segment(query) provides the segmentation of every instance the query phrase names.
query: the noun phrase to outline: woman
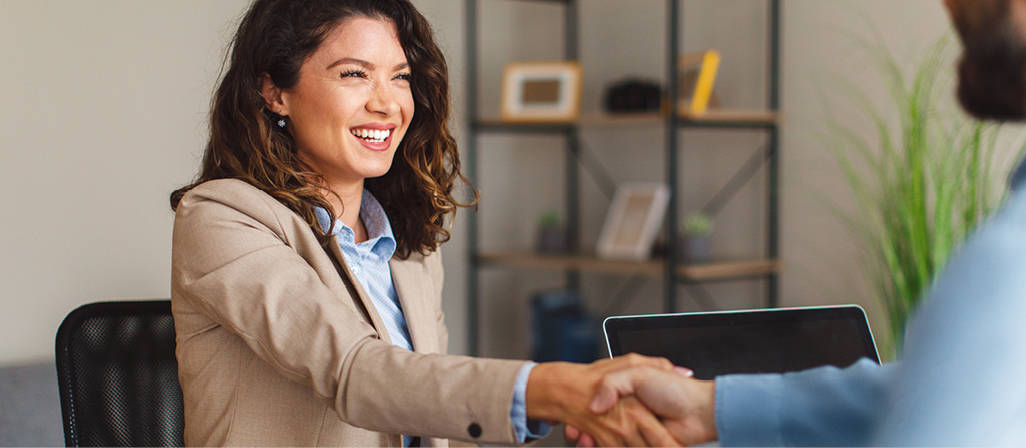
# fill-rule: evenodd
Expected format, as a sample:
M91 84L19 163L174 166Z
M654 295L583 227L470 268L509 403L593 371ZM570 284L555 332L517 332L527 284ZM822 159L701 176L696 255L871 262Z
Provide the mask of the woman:
M569 422L606 444L673 444L673 439L648 411L630 399L613 412L597 416L586 409L597 382L608 372L639 364L671 369L669 362L635 356L585 365L562 363L540 364L442 355L448 342L441 307L442 267L437 245L449 238L444 221L461 205L452 195L454 182L461 178L456 146L446 126L449 113L447 68L426 21L406 0L256 0L238 26L226 71L212 101L210 136L198 181L172 193L171 206L176 211L172 260L172 303L177 335L177 354L185 407L185 440L188 445L445 445L444 437L503 444L522 443L539 420Z

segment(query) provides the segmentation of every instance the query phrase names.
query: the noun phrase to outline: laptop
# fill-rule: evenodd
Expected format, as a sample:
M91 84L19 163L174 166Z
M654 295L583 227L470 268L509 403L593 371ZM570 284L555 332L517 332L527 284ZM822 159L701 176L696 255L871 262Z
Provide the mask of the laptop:
M879 363L879 356L864 310L856 305L763 309L608 317L602 324L609 353L614 357L633 352L645 355L666 357L676 365L693 369L696 378L711 379L719 375L741 373L783 373L827 365L843 368L864 357Z

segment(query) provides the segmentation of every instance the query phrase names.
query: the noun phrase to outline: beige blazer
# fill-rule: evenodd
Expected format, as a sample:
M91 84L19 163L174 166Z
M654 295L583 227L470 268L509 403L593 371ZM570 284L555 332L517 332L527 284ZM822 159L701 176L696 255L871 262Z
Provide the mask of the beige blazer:
M175 215L172 249L172 309L175 323L180 381L184 397L185 441L187 445L312 446L347 445L372 446L400 446L402 434L428 437L423 444L446 446L448 438L508 445L516 442L509 415L515 378L523 362L444 355L447 339L441 305L443 271L439 253L390 262L393 279L411 334L414 352L393 346L370 299L346 267L337 244L323 250L307 222L272 197L242 181L224 179L203 183L184 196Z

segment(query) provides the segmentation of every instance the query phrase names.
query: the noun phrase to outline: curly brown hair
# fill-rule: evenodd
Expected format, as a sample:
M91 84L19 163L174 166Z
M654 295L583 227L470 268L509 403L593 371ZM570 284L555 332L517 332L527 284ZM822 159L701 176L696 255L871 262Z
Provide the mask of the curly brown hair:
M473 200L463 204L453 197L453 188L457 179L470 185L461 172L456 143L448 128L450 109L447 65L426 19L406 0L256 0L244 16L232 41L224 72L211 103L210 136L204 152L200 173L194 182L174 191L170 197L171 207L174 211L185 193L205 181L224 178L240 179L264 191L304 218L326 246L333 240L316 219L315 208L320 207L337 217L327 198L330 193L322 176L297 157L296 145L289 132L276 129L261 93L261 79L266 73L277 88L288 89L298 84L301 65L320 45L329 31L346 19L356 16L388 20L394 24L412 74L410 81L415 107L408 132L398 147L390 169L384 176L365 180L365 186L380 202L388 215L397 239L396 256L404 260L415 252L427 254L451 237L444 220L458 208L476 204L478 192L472 188Z

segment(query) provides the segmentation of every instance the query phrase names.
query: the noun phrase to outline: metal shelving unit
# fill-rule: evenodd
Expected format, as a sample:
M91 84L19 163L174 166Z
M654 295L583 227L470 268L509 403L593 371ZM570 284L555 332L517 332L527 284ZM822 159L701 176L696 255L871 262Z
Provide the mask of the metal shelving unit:
M778 166L779 92L779 0L769 0L768 96L765 110L711 110L699 116L686 115L677 109L677 101L669 101L669 113L627 115L585 114L573 123L512 123L482 118L478 110L478 80L477 76L479 0L465 0L466 39L468 139L464 147L464 161L467 177L477 185L477 135L484 133L534 134L562 136L565 140L567 240L570 255L554 256L529 253L485 253L479 247L478 217L472 211L468 219L468 334L470 355L477 355L479 339L479 270L483 267L554 270L565 271L567 289L580 289L580 272L663 277L665 281L664 312L674 312L677 308L678 284L693 285L705 282L755 278L766 278L766 304L771 307L777 306L778 244L778 202L779 180ZM667 258L641 262L610 261L579 253L579 180L581 157L579 131L597 127L614 127L622 125L665 126L667 183L671 193L666 215L668 229L678 229L679 198L682 182L677 171L681 133L689 128L740 129L760 129L768 133L764 150L742 167L713 200L724 200L764 162L767 167L767 248L763 258L747 260L719 261L700 265L684 265L676 257L677 234L673 231L667 232ZM681 28L680 20L681 0L667 0L667 98L677 98L678 62ZM578 60L578 10L580 0L502 0L543 2L561 4L565 8L564 23L565 42L564 60Z

